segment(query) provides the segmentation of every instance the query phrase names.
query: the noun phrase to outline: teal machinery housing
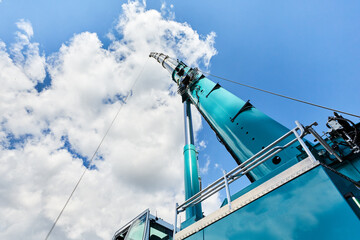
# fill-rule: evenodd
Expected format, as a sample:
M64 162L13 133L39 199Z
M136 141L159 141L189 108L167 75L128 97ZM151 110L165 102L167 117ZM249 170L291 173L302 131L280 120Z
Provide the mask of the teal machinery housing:
M137 238L125 238L133 233L121 232L123 238L119 237L119 231L115 234L114 239L174 239L202 240L269 239L360 239L360 123L356 124L336 113L328 119L326 126L330 129L325 136L320 136L313 128L317 123L305 126L296 121L293 129L288 129L256 108L250 101L244 101L207 78L196 68L190 68L184 63L161 53L151 53L150 57L155 58L171 75L172 79L178 86L178 91L184 104L185 128L184 167L185 202L175 206L175 226L173 230L173 236L167 235L156 236L149 231L149 224L144 224L142 234ZM228 172L224 172L224 176L205 188L200 189L196 149L194 145L194 140L191 119L191 105L195 106L237 163L238 167ZM205 217L200 204L213 194L225 188L227 197L218 210ZM245 175L251 181L250 185L236 193L230 192L230 184ZM178 224L178 214L185 211L186 220ZM315 145L303 137L310 134L316 141Z

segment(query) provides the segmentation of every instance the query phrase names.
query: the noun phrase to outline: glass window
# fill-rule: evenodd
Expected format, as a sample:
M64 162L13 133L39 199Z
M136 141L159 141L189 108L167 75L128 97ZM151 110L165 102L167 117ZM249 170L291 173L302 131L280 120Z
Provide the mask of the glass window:
M163 226L158 224L154 221L151 221L150 226L150 236L149 240L172 240L173 231Z
M125 240L142 240L144 235L146 224L147 214L145 214L133 222L129 231L126 236Z

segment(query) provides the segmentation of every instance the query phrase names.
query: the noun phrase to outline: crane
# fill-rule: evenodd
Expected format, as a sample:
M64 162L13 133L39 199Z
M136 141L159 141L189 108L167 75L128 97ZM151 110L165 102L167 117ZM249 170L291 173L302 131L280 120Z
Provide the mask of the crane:
M317 123L305 126L296 121L293 129L289 129L257 109L249 100L245 101L234 95L218 84L205 77L199 69L189 67L183 62L162 53L151 52L149 56L157 60L171 75L172 80L176 83L184 106L185 139L184 154L184 170L185 202L176 205L174 227L150 214L148 209L116 232L113 239L137 240L170 239L204 240L213 239L307 239L319 238L334 239L360 239L360 202L360 139L359 135L360 123L356 124L336 113L328 119L326 124L329 130L326 136L320 136L313 128ZM191 105L195 106L238 165L213 183L203 189L200 188L197 157L191 118ZM207 216L203 215L201 203L225 187L226 197L219 209ZM231 195L230 184L245 175L252 184ZM177 219L180 212L186 212L186 218L178 229ZM305 135L311 135L316 140L316 144L305 139Z

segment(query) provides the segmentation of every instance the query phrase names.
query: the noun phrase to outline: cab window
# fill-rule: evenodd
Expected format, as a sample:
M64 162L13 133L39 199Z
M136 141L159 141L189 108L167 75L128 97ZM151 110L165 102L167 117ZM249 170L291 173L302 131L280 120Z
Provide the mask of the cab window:
M125 238L125 240L142 240L144 236L146 226L147 214L145 214L133 222L130 229Z
M149 240L172 240L172 234L173 234L172 230L169 229L164 227L164 226L158 224L154 221L151 221L150 224L150 236Z

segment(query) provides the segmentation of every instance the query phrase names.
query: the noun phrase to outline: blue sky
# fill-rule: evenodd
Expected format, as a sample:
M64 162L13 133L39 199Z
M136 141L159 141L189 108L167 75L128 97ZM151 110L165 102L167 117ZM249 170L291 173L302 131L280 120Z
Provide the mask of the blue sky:
M360 17L358 13L360 9L360 3L356 1L282 1L226 1L219 3L219 1L193 1L189 9L190 1L182 1L175 4L175 13L177 21L185 21L191 24L193 28L202 33L213 31L217 34L215 44L218 54L212 58L210 69L212 73L237 81L279 93L352 113L358 114L360 99L359 91L360 83ZM256 107L283 124L289 128L294 127L294 121L298 120L305 125L316 121L321 125L317 128L319 132L326 131L325 124L328 116L333 114L329 111L320 109L261 93L212 78L244 100L250 100ZM206 154L210 154L212 159L221 159L228 154L220 148L215 148L218 144L209 128L205 127L199 135L209 142ZM355 123L360 120L350 117Z
M355 113L354 106L360 101L356 86L359 75L360 49L359 17L358 12L360 5L358 1L283 1L226 1L220 4L216 1L188 1L167 1L174 6L173 10L177 21L189 23L200 34L204 35L213 30L217 35L215 45L218 53L211 61L211 72L225 77L336 108ZM41 50L48 54L55 52L75 34L85 31L96 32L106 48L109 41L107 35L120 13L122 1L111 0L103 1L68 1L13 1L3 0L0 9L0 38L6 43L10 43L14 40L15 22L22 18L31 21L35 32L33 40L39 42ZM246 89L232 85L230 87L242 98L256 99L257 105L272 109L281 102L282 109L295 108L294 115L273 110L278 120L287 125L291 125L294 118L306 121L313 121L303 115L320 114L318 110L299 104L288 102ZM154 8L159 10L163 1L147 1L148 9ZM327 116L328 112L319 110ZM304 113L301 109L306 109Z
M30 2L25 0L18 0L14 1L2 1L0 9L0 14L1 18L0 29L1 39L6 42L13 42L13 34L16 30L16 22L20 19L27 19L31 22L35 31L34 40L40 43L41 49L47 53L56 52L64 42L68 41L74 34L85 31L96 32L103 41L107 40L106 35L112 27L118 16L121 11L121 5L123 1L110 0L102 1L72 1L68 0L62 1L53 1L39 0Z
M132 81L146 61L146 53L152 51L162 51L169 54L181 53L190 64L200 63L200 67L207 69L214 74L254 86L359 115L360 39L360 3L356 1L187 1L146 1L146 8L135 7L136 12L122 6L132 6L125 1L108 0L102 1L48 1L2 0L0 4L0 41L6 44L5 50L0 50L9 55L18 74L16 78L24 79L24 83L5 84L1 112L5 120L1 119L0 141L4 142L1 156L4 173L9 169L21 172L22 166L32 165L34 175L25 175L19 180L6 175L2 182L21 187L25 192L0 189L18 198L20 193L32 196L33 205L23 203L20 208L17 202L8 200L8 209L42 209L43 215L35 213L28 218L24 229L32 229L31 222L35 219L44 225L33 238L42 236L58 211L54 204L61 205L67 195L54 190L56 183L64 184L64 193L69 192L81 168L82 160L86 162L117 108L123 102L119 98L127 93ZM164 69L150 59L145 65L144 78L134 91L133 105L129 102L102 151L96 170L89 174L88 183L74 200L75 205L99 187L97 181L107 184L96 203L110 206L103 218L121 222L128 220L146 207L168 216L169 209L161 206L173 206L174 201L182 201L181 147L183 143L182 132L182 108L180 99L165 95L171 80ZM326 131L325 123L331 112L286 100L211 78L244 100L250 99L253 105L289 128L293 128L295 119L306 125L316 121L320 124L318 132ZM195 127L198 131L198 143L205 142L206 148L200 147L199 159L205 185L220 177L223 169L229 170L236 166L234 162L204 121L200 127L199 116L195 116ZM33 70L27 68L30 63L17 58L15 46L19 39L19 19L24 19L27 27L31 26L34 35L25 37L25 47L20 51L28 60L35 54L37 63ZM92 231L91 226L75 226L83 232L67 230L72 223L66 220L57 233L58 238L76 239ZM155 38L173 29L187 32L180 39L194 44L184 50L179 42L167 42L162 38ZM123 205L139 197L136 193L153 198L121 213L126 217L109 217L114 211L125 211ZM105 224L95 235L100 238L111 234L111 226ZM32 181L45 169L50 174L43 177L41 183L50 182L44 185ZM45 80L49 91L30 92ZM104 190L123 189L129 193L129 198L125 199L122 193L110 193ZM150 187L144 183L150 178L154 181L153 196L145 189ZM205 67L202 62L206 55L211 57L210 65ZM171 196L167 202L162 199L165 188ZM214 43L205 39L211 32L215 33ZM68 215L90 218L73 210ZM7 229L5 237L15 237L15 233ZM199 53L193 62L189 52ZM152 176L148 169L159 172L159 176ZM14 226L9 219L5 228ZM31 54L26 55L27 48L34 49ZM87 204L89 208L96 209L98 205ZM22 86L29 86L25 92L21 92ZM47 163L49 156L56 160ZM35 192L39 188L43 188L43 193ZM115 198L120 204L110 203ZM9 66L0 61L0 67ZM36 159L44 159L37 165ZM24 160L13 160L11 156ZM124 163L122 159L133 159ZM105 104L107 99L115 100ZM0 74L5 79L10 76ZM359 119L349 117L355 122Z

